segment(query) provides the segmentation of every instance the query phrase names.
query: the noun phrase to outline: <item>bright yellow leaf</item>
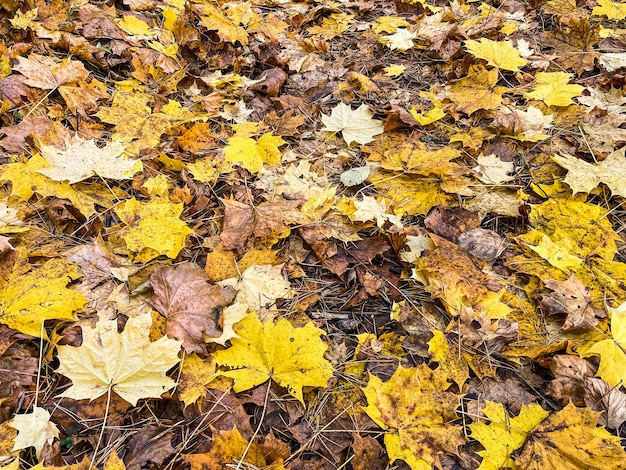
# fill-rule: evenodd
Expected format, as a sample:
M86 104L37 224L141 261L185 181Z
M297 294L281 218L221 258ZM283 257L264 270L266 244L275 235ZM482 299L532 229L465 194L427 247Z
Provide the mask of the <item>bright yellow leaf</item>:
M612 339L605 339L594 344L580 356L584 357L595 355L600 356L600 363L596 375L613 387L626 387L626 301L616 308L607 307L610 316Z
M214 352L213 356L217 363L229 369L221 374L235 380L234 387L235 392L248 390L271 379L281 386L287 389L290 394L304 404L302 387L325 387L328 381L333 375L333 367L324 357L327 346L320 338L324 331L316 327L310 322L300 328L294 328L289 321L282 318L262 323L254 313L245 318L234 327L238 337L231 340L232 346L226 350Z
M516 72L527 63L527 60L521 57L521 52L517 49L508 41L499 42L484 38L477 40L469 40L465 41L465 45L468 51L477 58L486 60L489 65L504 70Z
M239 23L230 19L226 16L221 8L217 8L209 3L201 3L193 6L201 14L199 24L209 30L215 31L222 41L234 43L238 42L243 46L248 45L248 35L245 29L240 26Z
M611 434L603 427L597 427L599 413L587 408L577 408L573 403L569 403L565 408L552 414L531 431L525 443L514 460L517 466L526 470L544 470L548 469L571 470L579 470L583 468L593 468L607 470L623 470L626 459L626 453L620 443L620 438Z
M124 464L122 460L118 455L115 448L113 448L110 455L105 464L103 470L126 470L126 466Z
M67 199L86 217L91 217L96 213L94 205L98 204L109 208L115 196L108 190L90 185L95 191L86 192L87 188L81 185L72 186L66 182L54 181L41 173L39 171L51 167L40 154L35 154L24 163L20 162L7 164L0 167L0 182L11 182L11 199L20 202L27 202L35 193L45 197L56 197L62 199Z
M123 225L121 229L115 233L116 237L123 239L129 251L135 254L134 259L139 262L147 262L161 255L165 255L172 259L176 258L184 246L186 238L192 231L180 217L183 210L183 204L175 204L161 198L156 198L144 203L133 198L123 202L114 208L115 212L121 220Z
M535 245L528 244L527 246L548 262L553 266L568 274L580 267L584 260L570 253L572 246L572 241L563 235L560 230L554 234L558 242L554 242L549 236L542 234L539 243Z
M17 250L13 265L3 265L0 269L0 322L12 328L35 337L48 337L42 327L43 322L50 319L75 320L75 313L83 308L88 300L79 292L66 288L66 285L79 278L80 274L77 266L64 260L56 258L47 261L40 267L32 269L28 263L25 255Z
M379 426L389 431L385 436L385 442L390 461L402 459L414 469L428 469L433 465L439 465L438 453L458 454L458 449L465 441L461 428L451 423L457 418L456 410L460 403L460 396L443 390L448 386L447 377L440 369L431 370L428 366L422 365L415 368L398 367L390 379L383 383L378 377L370 375L368 385L363 389L369 405L364 410Z
M610 19L619 20L626 19L626 4L622 2L614 2L611 0L598 0L597 3L598 6L595 6L592 11L592 15L597 16L605 16Z
M152 321L150 314L145 314L129 318L122 333L118 333L117 320L100 319L93 328L82 328L83 341L81 347L65 346L58 346L58 358L60 362L57 372L71 379L73 384L59 396L80 400L88 399L93 400L111 391L115 392L122 398L135 406L138 400L144 398L158 398L177 383L165 373L179 362L178 354L182 343L164 336L151 343L149 338Z
M130 15L124 15L122 19L118 21L118 25L126 32L132 35L139 36L153 36L158 32L153 29L144 21L134 16Z
M194 353L185 356L177 389L180 399L186 407L197 402L201 398L205 396L208 384L212 382L218 375L213 357L210 357L205 361Z
M535 76L536 83L533 91L525 94L526 98L539 100L544 102L548 106L568 106L573 103L572 98L580 96L585 87L575 84L568 84L573 74L562 72L537 72Z
M446 373L451 380L458 385L461 391L465 382L469 377L468 367L464 360L460 357L460 351L452 349L444 333L438 330L432 330L433 337L428 343L428 350L432 361L438 362L442 371ZM448 389L452 382L443 387Z
M411 24L403 18L395 16L380 16L372 25L372 30L377 34L385 33L390 34L395 33L398 28L407 28Z
M388 66L383 69L384 70L386 75L390 77L395 78L402 75L406 69L406 66L405 66L401 64L393 64L389 66Z
M478 440L486 449L477 453L484 458L477 470L498 470L502 468L510 468L514 470L517 468L510 454L523 445L532 430L550 414L537 404L522 405L519 415L511 418L502 404L486 400L483 413L490 421L490 423L479 421L469 425L472 432L471 438Z
M281 159L281 154L279 147L286 143L281 137L272 135L272 133L264 133L258 140L248 137L241 137L236 135L228 139L228 143L224 150L226 161L237 163L252 173L256 173L262 168L264 163L272 165L280 163Z

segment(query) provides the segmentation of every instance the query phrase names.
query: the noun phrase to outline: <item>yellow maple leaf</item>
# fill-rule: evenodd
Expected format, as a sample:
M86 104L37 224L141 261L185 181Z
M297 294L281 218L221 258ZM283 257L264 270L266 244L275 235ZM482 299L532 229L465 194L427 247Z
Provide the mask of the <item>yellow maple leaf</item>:
M29 413L15 415L13 419L9 421L9 425L17 430L18 434L14 441L13 451L25 449L31 446L35 448L37 460L40 459L42 450L45 444L52 444L55 438L59 438L59 429L50 419L51 415L48 411L40 407L34 406L33 411Z
M307 32L316 38L327 40L329 40L341 35L344 31L348 30L351 24L354 20L354 16L346 13L334 13L323 19L322 20L321 24L313 26L307 29Z
M599 413L586 408L577 408L573 403L569 403L565 408L549 416L530 432L526 441L514 460L517 466L526 470L543 470L557 468L561 470L578 470L582 468L599 468L607 470L622 470L626 461L626 453L620 444L620 438L611 434L603 427L596 427Z
M126 466L124 464L122 460L118 455L114 446L108 459L104 466L104 470L126 470Z
M179 382L177 386L177 391L180 399L186 407L204 397L206 393L207 385L214 381L218 376L216 363L211 356L205 361L194 353L189 355L186 355L182 364Z
M561 230L557 229L553 235L557 242L553 241L550 237L544 234L536 234L540 237L537 245L528 244L527 246L553 266L568 274L580 267L584 260L570 253L573 243ZM534 238L530 232L524 236L529 240Z
M57 371L72 380L72 386L60 395L77 400L87 399L93 400L113 390L123 399L135 406L138 400L144 398L160 398L161 394L174 386L176 382L164 374L179 362L178 353L182 343L164 336L151 343L149 337L152 319L150 314L144 314L129 318L122 333L118 333L117 320L100 319L93 328L82 328L83 341L81 347L63 346L57 347L60 364Z
M468 365L459 357L459 352L452 349L444 333L438 330L432 330L433 337L428 343L428 350L432 361L438 362L443 371L445 371L449 378L457 384L461 391L465 382L469 377ZM450 381L443 389L447 389L451 385Z
M64 260L56 258L47 261L40 267L31 270L24 252L16 251L13 263L4 264L0 269L0 322L12 328L35 337L48 337L42 327L43 322L50 319L75 320L75 312L82 309L88 300L79 292L66 288L66 285L80 277L77 266Z
M159 32L152 28L144 21L134 16L130 15L124 15L123 18L117 21L121 29L128 33L132 35L139 36L152 36Z
M385 436L385 443L390 461L402 459L414 470L430 470L432 465L439 465L438 454L447 452L457 454L459 446L465 442L461 428L450 423L456 418L456 410L460 402L460 396L443 390L448 386L447 378L440 369L431 370L428 366L422 365L415 368L398 367L390 379L383 383L378 377L370 375L368 385L363 389L369 405L363 409L380 427L390 431Z
M201 15L199 21L200 25L212 31L216 31L218 36L222 41L234 43L238 42L243 46L248 45L248 35L245 29L239 25L239 21L229 19L222 9L206 3L194 4L193 8Z
M472 432L472 438L477 440L485 447L485 451L477 451L483 458L478 470L497 470L503 468L517 469L516 465L511 457L511 453L523 445L527 438L529 432L549 415L539 404L523 404L518 416L510 417L502 404L486 400L483 414L490 420L489 424L482 422L475 422L469 425Z
M407 28L411 24L403 18L396 16L380 16L372 25L372 30L377 34L386 33L390 34L395 33L398 28Z
M229 162L240 163L242 167L254 174L263 168L263 164L266 163L271 165L280 163L281 159L281 154L279 147L286 143L280 136L274 136L271 132L263 134L258 140L248 137L244 137L236 135L228 139L228 145L224 148L225 160Z
M78 185L74 186L62 181L54 181L39 172L50 166L40 154L35 154L25 162L19 162L7 164L0 167L0 182L11 182L11 199L20 202L27 202L35 193L45 197L56 197L62 199L68 199L87 219L95 214L94 204L110 207L115 196L103 187L91 185L91 189L96 189L88 192L85 186Z
M614 151L605 159L602 162L593 164L567 154L552 157L552 159L568 171L564 181L572 190L575 194L580 192L589 193L595 189L601 183L606 184L614 195L626 197L626 146L618 150Z
M572 98L580 96L585 87L575 84L567 84L573 75L565 72L537 72L535 76L536 83L533 91L525 94L526 98L539 100L544 102L548 106L568 106L573 103Z
M448 99L454 103L456 110L469 115L478 110L483 109L487 110L496 109L502 104L502 96L508 89L501 86L496 86L499 77L497 69L488 70L481 64L471 66L466 77L455 81L447 86L448 94Z
M161 255L176 258L184 246L186 238L192 231L180 217L183 210L183 204L175 204L158 197L145 203L140 202L133 198L120 203L114 210L121 220L123 225L121 229L114 234L118 238L123 239L129 251L135 253L134 260L140 262L147 262Z
M517 49L508 41L499 42L484 38L477 40L469 40L465 41L465 46L469 52L477 58L486 60L489 65L504 70L516 72L521 67L527 64L527 60L521 57L521 52Z
M324 357L327 346L320 338L324 331L316 327L310 322L300 328L294 328L289 321L282 318L262 323L254 313L243 319L234 327L238 337L231 340L232 346L225 350L215 352L213 356L217 363L228 368L220 374L235 380L234 387L235 392L248 390L271 379L281 386L286 388L290 394L304 404L302 388L306 386L311 387L325 387L328 381L333 375L333 367Z
M597 16L605 16L610 19L621 20L626 19L626 4L622 3L613 2L612 0L598 0L597 3L598 6L595 6L592 11L592 15Z
M384 70L386 75L390 77L395 78L402 75L406 69L406 66L402 64L393 64L389 66L388 66L383 69Z
M626 387L626 301L616 308L607 307L610 317L612 338L605 339L594 344L590 348L579 351L580 357L596 356L600 356L600 363L596 375L613 387Z
M40 153L52 167L37 170L54 181L66 181L70 184L79 182L96 175L105 178L120 180L121 179L132 179L132 175L144 169L140 160L129 160L122 158L125 149L123 145L118 142L110 143L104 147L100 148L96 145L94 140L85 140L76 135L70 140L65 142L65 149L61 150L53 146L40 144Z
M331 112L329 116L322 114L322 121L325 127L321 130L335 133L340 132L346 143L349 145L353 142L363 145L372 142L374 136L383 133L384 130L381 121L373 119L374 113L364 104L355 110L345 103L339 103Z

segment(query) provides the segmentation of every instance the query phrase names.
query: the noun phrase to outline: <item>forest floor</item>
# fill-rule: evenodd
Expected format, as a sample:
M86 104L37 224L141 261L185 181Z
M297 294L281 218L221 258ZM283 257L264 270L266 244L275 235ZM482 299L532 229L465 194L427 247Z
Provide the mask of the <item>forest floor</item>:
M626 258L624 250L626 179L626 4L609 0L400 1L178 0L0 0L0 233L0 469L273 469L310 470L624 468L626 429Z

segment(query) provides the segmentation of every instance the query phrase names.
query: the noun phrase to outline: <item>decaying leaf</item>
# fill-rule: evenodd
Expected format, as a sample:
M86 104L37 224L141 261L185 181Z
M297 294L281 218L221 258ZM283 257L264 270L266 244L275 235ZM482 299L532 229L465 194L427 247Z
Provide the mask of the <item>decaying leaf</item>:
M166 391L175 385L175 381L164 374L179 362L178 354L181 345L179 341L163 337L154 342L150 342L149 336L152 319L148 314L128 319L122 333L118 333L117 321L100 319L94 328L82 328L83 340L81 347L58 346L59 372L72 380L72 386L60 395L82 401L86 399L92 400L112 391L133 405L141 398L158 398Z
M383 383L379 378L370 375L368 384L364 391L369 405L363 409L379 426L390 431L385 436L385 445L391 462L402 459L414 470L426 470L439 463L438 454L442 452L457 454L459 448L464 442L464 438L459 428L450 423L456 418L456 410L460 403L460 396L443 390L447 387L447 377L438 369L432 370L425 365L415 368L398 367L389 381Z
M166 330L169 337L182 341L182 345L187 353L206 353L205 337L219 337L222 333L222 309L232 301L235 296L232 289L208 284L203 268L191 263L186 263L175 268L171 267L161 267L149 278L155 294L149 301L166 319Z
M302 388L306 386L311 387L325 387L328 381L333 375L333 368L323 356L328 346L319 338L324 332L309 322L303 328L294 328L287 320L280 318L275 321L260 322L256 315L250 314L234 327L238 337L231 339L232 346L226 350L214 352L213 356L217 363L229 369L220 374L234 379L234 390L238 392L250 389L271 379L286 389L293 396L304 404Z

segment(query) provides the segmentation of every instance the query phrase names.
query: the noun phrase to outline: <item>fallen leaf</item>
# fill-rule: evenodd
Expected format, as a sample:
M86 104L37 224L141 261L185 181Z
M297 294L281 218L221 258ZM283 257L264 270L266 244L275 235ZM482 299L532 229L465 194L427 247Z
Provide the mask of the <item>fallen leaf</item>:
M357 110L353 110L350 106L344 103L339 103L331 112L330 116L322 115L322 121L325 127L321 130L336 133L341 132L343 138L349 146L353 141L362 145L372 142L374 136L383 133L383 127L381 121L372 118L374 113L365 105L361 105Z
M574 275L565 281L557 281L553 279L544 280L544 285L553 291L551 294L544 295L541 301L541 305L546 308L547 312L551 314L556 314L563 313L567 315L563 328L565 331L572 330L583 331L592 329L599 323L599 319L607 317L601 309L596 308L591 305L591 299L589 291L581 281Z
M164 374L179 362L178 353L182 344L178 341L164 337L154 342L149 341L150 326L152 322L150 315L143 315L129 318L122 333L118 333L117 320L99 320L94 328L82 328L83 340L81 347L63 346L57 347L60 364L56 371L72 380L72 386L60 395L77 400L94 399L112 391L116 392L123 399L135 406L138 400L144 398L158 398L166 391L175 385L175 381Z
M280 318L275 321L262 322L253 314L246 317L235 326L238 337L232 339L230 348L212 354L218 364L228 368L220 374L234 379L234 392L246 391L271 379L281 386L286 388L290 394L304 404L302 387L327 387L327 382L333 375L333 368L323 356L328 346L318 337L324 333L310 322L301 328L294 328L287 320Z
M500 158L493 154L486 156L480 155L477 159L478 166L474 167L473 170L477 175L480 180L484 183L494 185L498 185L516 178L510 174L514 171L514 166L513 162L503 162Z
M151 463L156 466L160 466L166 458L170 456L176 452L171 444L173 437L173 432L166 427L162 427L154 425L148 425L141 428L130 440L126 445L126 452L124 456L125 466L125 470L139 470L150 466Z
M397 50L403 52L413 48L414 46L413 39L417 38L417 34L411 32L404 28L398 28L393 34L381 37L385 45L392 50Z
M443 390L448 384L447 377L438 369L432 370L425 365L414 368L398 367L392 377L384 383L376 376L370 375L368 385L363 389L369 405L363 409L382 428L389 431L385 435L385 445L391 462L399 459L403 460L414 470L430 469L432 465L439 465L438 453L447 452L457 455L458 449L465 441L461 429L450 423L456 418L456 410L460 402L460 396Z
M587 377L584 379L585 395L585 403L592 410L602 412L599 420L601 425L605 426L611 429L619 429L626 420L626 394L616 388L611 386L602 380L597 378L591 378Z
M501 404L490 401L486 401L482 412L490 422L476 421L468 426L472 432L471 436L484 446L485 450L477 452L483 459L479 468L483 470L496 470L502 468L516 468L514 461L511 454L523 445L531 431L550 414L537 404L522 405L519 415L514 417L510 417L505 407Z
M272 165L280 163L281 159L281 154L279 147L286 143L281 137L272 135L272 133L265 133L257 140L250 137L242 137L236 135L228 139L228 143L224 149L225 160L229 162L238 163L244 168L252 173L256 173L263 168L264 163Z
M557 468L567 470L577 470L585 467L590 468L621 469L626 458L626 453L620 444L619 437L611 435L604 427L596 427L599 414L587 408L576 408L571 402L563 410L553 413L529 432L526 441L514 460L519 467L530 470L544 470L548 468Z
M606 184L614 195L626 197L626 146L618 150L614 151L605 159L599 163L588 163L583 160L567 154L556 155L550 158L568 171L564 181L572 190L575 194L581 192L586 193L590 193L601 183Z
M14 441L13 451L25 449L31 446L35 448L37 458L39 461L43 447L47 444L52 444L53 440L59 438L60 432L56 425L50 421L51 414L46 410L34 405L32 413L21 414L15 415L13 419L9 421L9 425L17 430L18 434Z
M539 100L544 102L548 106L568 106L574 103L572 98L580 96L585 87L575 84L569 84L572 75L564 72L537 72L535 76L535 86L533 91L525 94L526 98Z
M164 266L157 269L150 277L150 282L154 291L154 295L149 301L166 319L166 329L168 337L179 340L187 353L207 353L205 337L219 337L222 333L222 309L234 299L235 295L232 289L208 284L203 268L191 263L184 263L175 267Z
M192 230L179 218L183 210L183 205L172 203L161 198L156 198L144 203L132 198L117 205L114 210L121 220L123 225L114 235L123 240L130 252L134 253L134 260L138 262L147 262L161 255L171 258L176 258L184 246L187 235L191 234Z
M472 40L465 41L465 46L469 52L477 58L486 60L489 65L504 70L516 72L522 67L527 64L527 60L521 57L520 51L514 47L509 41L498 42L485 38L481 38L478 41Z
M275 265L257 265L256 264L247 268L241 275L239 279L235 278L225 280L219 283L222 286L232 286L237 292L235 301L239 304L245 305L252 310L256 310L273 305L277 299L285 299L289 298L293 295L289 281L286 280L282 273L283 264Z
M103 178L119 180L132 178L135 173L142 171L143 167L140 160L129 160L121 158L125 149L123 145L118 142L112 142L99 149L94 140L85 140L76 135L70 142L66 141L64 151L52 146L40 144L40 153L51 166L37 171L55 181L67 181L70 185L97 175Z

